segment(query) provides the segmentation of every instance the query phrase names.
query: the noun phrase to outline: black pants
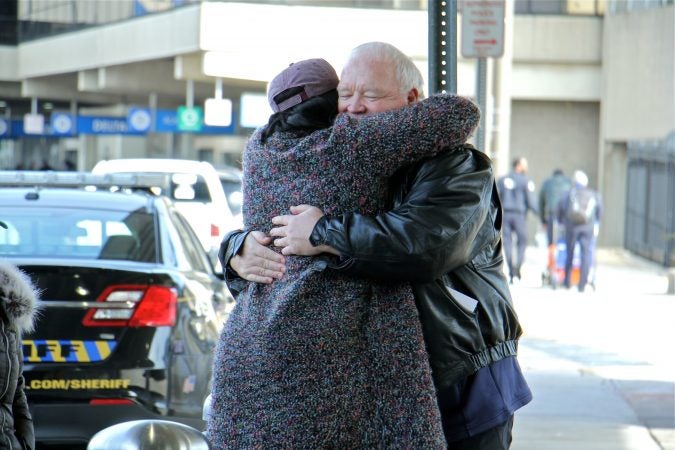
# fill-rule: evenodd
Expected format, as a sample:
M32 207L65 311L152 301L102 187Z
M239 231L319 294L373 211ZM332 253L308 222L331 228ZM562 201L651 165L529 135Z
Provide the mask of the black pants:
M509 450L512 440L512 432L514 416L512 414L507 421L478 435L467 438L460 441L452 442L448 444L448 450Z
M520 271L524 258L527 241L526 216L521 212L515 212L505 211L503 215L503 223L502 234L504 254L509 272L511 278L515 277L520 278ZM516 257L513 259L513 246L512 237L515 233L516 241Z

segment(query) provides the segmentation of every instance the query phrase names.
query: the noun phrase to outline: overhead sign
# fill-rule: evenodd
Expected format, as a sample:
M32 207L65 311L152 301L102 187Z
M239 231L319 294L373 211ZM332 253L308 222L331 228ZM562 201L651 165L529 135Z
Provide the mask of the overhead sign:
M202 126L202 122L203 114L201 107L193 107L181 106L177 108L178 120L178 129L182 131L200 131Z
M0 136L9 136L11 132L11 124L9 120L8 119L0 118Z
M232 122L232 101L229 99L209 98L205 100L204 117L204 123L208 125L221 126L229 126Z
M505 5L505 0L464 0L462 4L462 19L461 52L464 57L473 58L497 58L503 56Z
M176 110L158 110L156 118L156 132L161 133L181 133L189 130L182 130L178 128L179 119ZM189 132L201 134L226 134L230 135L234 134L235 130L234 121L228 126L220 126L202 125L198 131L189 131Z
M133 120L131 125L128 117L94 116L74 116L63 113L71 119L70 123L63 117L59 118L52 113L50 126L43 127L43 132L39 134L26 132L24 119L8 119L0 118L0 139L13 139L25 137L50 136L58 137L82 135L123 135L144 136L151 130L143 131L139 129L145 127ZM187 131L178 129L178 115L176 110L156 110L155 126L151 128L153 132L162 133L182 133L187 132L204 135L233 135L235 131L235 125L233 120L228 126L220 126L202 125L198 131Z
M120 134L131 135L140 135L145 133L134 130L130 127L126 118L122 117L78 116L77 121L77 129L80 134L87 134L110 135Z
M246 127L255 128L267 124L270 116L273 112L268 102L267 96L263 93L243 93L240 98L240 106L239 110L240 114L240 118L239 122L241 127Z
M57 135L73 135L75 131L74 128L74 121L72 115L67 113L59 112L55 112L51 114L50 122L52 134Z
M152 116L150 108L141 108L133 107L129 109L127 116L127 121L130 129L136 131L142 132L146 132L150 130L152 123Z
M44 130L44 115L40 114L24 114L23 124L24 132L27 134L43 134Z

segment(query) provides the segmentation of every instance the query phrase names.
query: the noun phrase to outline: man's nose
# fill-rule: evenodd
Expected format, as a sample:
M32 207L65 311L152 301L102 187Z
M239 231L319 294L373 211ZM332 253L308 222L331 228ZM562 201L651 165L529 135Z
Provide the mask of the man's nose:
M351 99L351 100L347 106L347 112L353 114L364 114L368 111L362 99L358 95Z

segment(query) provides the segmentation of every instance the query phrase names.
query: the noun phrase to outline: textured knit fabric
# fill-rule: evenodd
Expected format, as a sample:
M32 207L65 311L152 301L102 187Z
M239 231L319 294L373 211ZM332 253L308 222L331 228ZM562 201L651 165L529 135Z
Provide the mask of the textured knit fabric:
M326 258L288 257L284 278L269 285L249 284L237 298L237 304L222 332L215 354L212 409L207 426L207 437L214 448L368 449L373 448L437 449L446 447L418 315L409 284L377 283L371 280L348 277L326 269ZM477 124L480 113L471 101L457 96L440 95L401 109L358 119L339 114L333 127L304 136L290 132L276 133L261 147L259 130L254 133L244 153L244 217L246 229L269 230L272 216L288 213L290 205L312 204L333 215L355 210L368 215L382 211L385 205L387 179L398 167L437 153L444 146L454 147L465 142Z

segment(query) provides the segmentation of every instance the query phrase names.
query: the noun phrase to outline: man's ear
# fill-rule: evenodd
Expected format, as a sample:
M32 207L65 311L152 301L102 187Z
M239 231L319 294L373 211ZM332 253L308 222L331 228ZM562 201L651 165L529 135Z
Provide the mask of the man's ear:
M408 104L414 103L418 101L419 99L419 93L417 89L418 88L413 87L408 93L406 99Z

